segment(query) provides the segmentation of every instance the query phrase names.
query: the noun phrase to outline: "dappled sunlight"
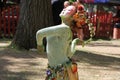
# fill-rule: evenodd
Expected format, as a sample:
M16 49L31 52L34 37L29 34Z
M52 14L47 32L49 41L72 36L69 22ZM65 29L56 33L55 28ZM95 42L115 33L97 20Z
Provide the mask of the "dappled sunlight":
M107 56L111 56L114 57L112 56L119 58L120 58L120 41L118 40L113 40L109 41L105 40L107 41L93 41L89 44L84 46L85 47L79 46L77 46L76 49L82 51L87 51L91 53L99 54Z
M0 40L0 50L2 50L10 45L11 41L12 40Z
M75 55L74 56L74 57L76 60L78 64L79 79L82 80L116 80L120 79L120 58L115 57L107 56L100 54L93 53L85 51L77 51Z
M0 73L0 79L5 80L3 79L10 80L44 80L46 72L45 74L45 72L47 64L46 54L38 54L38 52L34 51L25 51L8 48L4 48L3 50L0 50L0 65L1 63L0 68L1 68Z
M46 75L47 63L48 63L47 54L45 53L40 53L36 50L32 50L28 51L24 50L18 50L10 48L5 47L1 49L0 50L0 70L0 79L3 80L39 80L45 80ZM89 46L81 47L78 45L77 47L76 45L77 51L73 57L77 62L78 66L79 78L81 80L116 80L120 79L119 74L120 76L120 53L119 53L120 51L116 52L115 51L110 53L107 52L110 50L107 50L103 49L101 45L102 44L100 41L99 45L94 45L94 47L90 48L88 48L92 46ZM108 42L109 44L107 45L111 45L111 43L112 42ZM100 52L101 49L104 52ZM113 45L117 45L114 43L114 44L112 43ZM116 49L117 49L117 47L113 48ZM106 46L104 47L108 47L110 46ZM113 47L115 46L111 46L109 47ZM95 50L97 51L94 51ZM115 56L116 55L118 56Z
M44 80L44 78L45 77L42 72L38 72L38 73L35 72L30 72L30 71L21 71L21 72L7 72L6 74L3 74L2 76L0 76L0 79L4 80L5 78L6 80ZM2 74L1 72L0 74ZM38 74L38 73L40 73Z

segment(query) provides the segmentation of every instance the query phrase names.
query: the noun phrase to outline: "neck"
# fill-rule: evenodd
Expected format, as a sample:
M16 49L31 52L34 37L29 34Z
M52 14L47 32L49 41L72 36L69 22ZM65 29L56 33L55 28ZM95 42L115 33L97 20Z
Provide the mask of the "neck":
M70 17L71 18L66 18L62 20L62 24L67 24L65 25L71 26L72 18Z

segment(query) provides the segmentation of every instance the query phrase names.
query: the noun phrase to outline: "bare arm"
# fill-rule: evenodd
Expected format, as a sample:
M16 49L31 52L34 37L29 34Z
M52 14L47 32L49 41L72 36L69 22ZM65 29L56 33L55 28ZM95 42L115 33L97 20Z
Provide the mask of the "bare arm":
M76 51L75 47L80 41L80 39L78 38L76 38L72 41L71 46L71 54L69 54L70 59Z
M65 25L57 25L59 26L55 26L46 28L39 30L36 34L37 45L42 45L43 44L42 41L44 37L51 36L58 36L67 32L70 30L69 27L68 27Z

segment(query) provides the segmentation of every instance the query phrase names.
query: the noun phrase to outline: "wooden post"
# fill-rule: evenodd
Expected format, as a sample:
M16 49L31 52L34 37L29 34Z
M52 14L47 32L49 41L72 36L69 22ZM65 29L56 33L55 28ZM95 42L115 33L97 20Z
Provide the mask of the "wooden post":
M12 7L11 10L12 13L11 18L12 18L11 21L12 19L11 23L12 21L11 26L11 32L13 36L15 32L15 20L16 14L15 16L14 12L16 8Z
M3 25L4 37L6 34L6 21L5 14L6 12L4 7L3 10L3 14L2 12L3 20Z
M8 24L7 26L8 36L10 36L10 32L11 24L10 26L11 22L10 24L11 21L10 16L11 18L10 11L11 11L10 7L6 8L9 10L7 10L8 16L7 14L8 18L6 18L6 20Z

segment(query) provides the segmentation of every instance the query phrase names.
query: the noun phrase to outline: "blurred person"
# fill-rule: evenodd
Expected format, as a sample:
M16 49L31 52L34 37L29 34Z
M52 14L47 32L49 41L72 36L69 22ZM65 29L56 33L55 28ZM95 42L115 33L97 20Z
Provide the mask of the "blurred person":
M120 6L116 6L116 11L117 9L116 14L114 17L114 22L116 27L120 27Z
M57 0L51 0L52 8L53 19L53 23L54 25L58 25L61 24L61 19L59 15L63 8L64 8L63 5L63 1Z
M116 14L113 18L114 27L113 32L113 39L119 39L120 37L120 6L116 6L116 11L117 9Z
M45 36L47 39L47 48L46 46L48 61L48 67L46 80L78 80L78 77L77 64L71 59L76 50L75 51L75 46L79 41L79 39L77 38L72 41L72 33L71 28L70 26L72 25L73 17L72 17L76 12L76 7L71 5L72 6L69 6L62 10L62 13L61 11L60 16L62 20L62 24L41 29L37 31L36 36L37 43L39 52L40 52L44 51L44 47L42 41Z

